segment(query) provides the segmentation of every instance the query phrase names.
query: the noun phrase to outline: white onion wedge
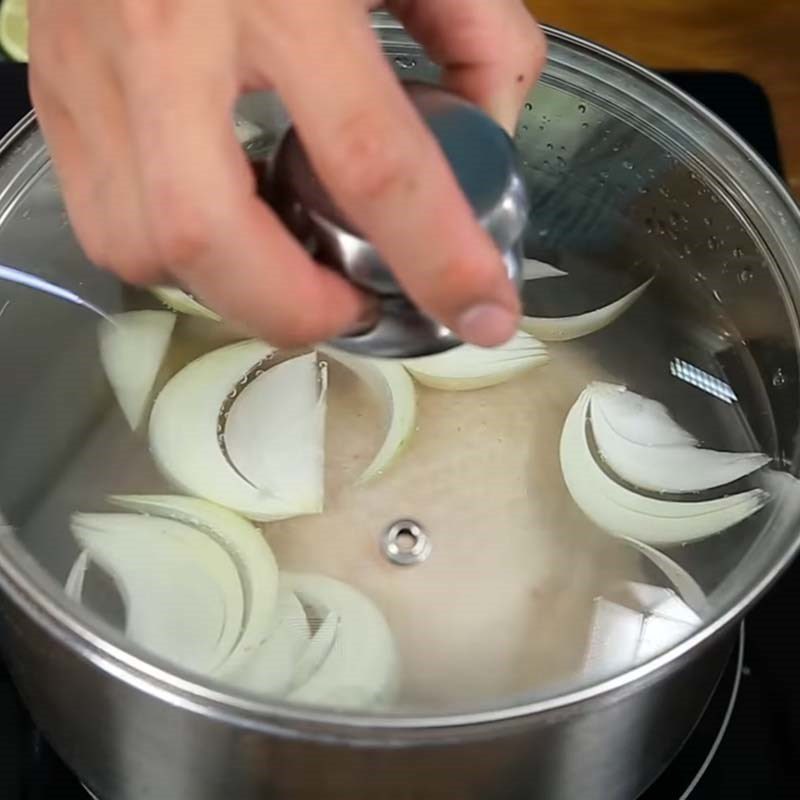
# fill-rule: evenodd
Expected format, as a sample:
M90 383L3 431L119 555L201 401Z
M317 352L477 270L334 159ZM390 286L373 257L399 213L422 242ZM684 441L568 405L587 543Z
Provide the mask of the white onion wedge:
M739 523L763 507L768 497L764 491L757 489L715 499L699 501L672 501L644 496L621 485L603 471L591 452L586 429L592 392L591 387L583 392L569 413L562 432L560 447L561 466L567 488L578 507L599 527L613 535L626 537L652 544L670 545L700 539L720 532Z
M373 602L355 589L337 580L321 575L283 573L282 580L285 586L294 591L302 603L324 619L333 611L338 615L335 639L326 657L305 683L299 686L288 695L290 700L306 704L354 708L367 708L374 707L388 700L396 688L398 659L393 636L383 615Z
M666 619L686 625L698 626L701 620L691 607L681 599L675 591L669 589L636 582L628 582L628 589L643 610L648 614L662 617Z
M657 610L650 608L640 610L627 607L600 596L595 602L584 665L584 669L600 675L607 676L629 670L635 663L641 663L664 652L684 639L697 629L699 622L698 618L687 621L670 616L663 615Z
M225 424L224 439L228 457L239 473L258 489L268 492L287 502L306 508L321 508L324 491L324 451L327 384L327 364L317 364L316 354L312 353L283 362L269 369L243 389L230 410Z
M294 689L306 683L321 666L329 655L335 641L340 620L339 615L331 610L320 623L316 631L296 663L292 685Z
M535 280L566 276L568 273L544 262L526 257L523 261L522 276L523 281Z
M401 454L413 436L416 424L416 392L413 382L402 365L396 362L352 356L340 352L325 351L325 355L338 362L352 372L367 385L387 415L386 431L382 445L372 460L359 477L358 482L365 483L383 474Z
M110 503L125 509L154 517L176 520L211 538L225 549L231 558L239 574L244 598L244 614L240 631L233 649L218 671L223 674L236 670L272 634L276 624L276 605L279 599L279 586L278 567L271 549L258 528L232 511L198 498L167 495L116 495L108 498Z
M633 664L659 654L678 642L698 628L708 605L705 595L694 579L679 565L663 553L634 540L627 540L628 544L636 549L666 577L673 589L639 582L625 582L625 587L635 606L630 608L601 597L595 600L585 663L586 669L606 674L624 671Z
M633 392L628 391L623 387L613 384L594 382L591 386L593 397L602 393L603 407L615 420L615 428L623 438L651 446L695 446L699 444L696 438L677 423L663 404Z
M455 391L469 391L493 386L510 380L536 367L546 364L549 359L546 347L527 332L519 332L508 343L496 348L482 348L471 345L463 345L446 352L420 358L405 360L403 364L419 383L431 388Z
M141 423L147 409L157 377L167 351L174 329L176 317L171 312L142 310L122 313L100 322L98 330L100 360L116 398L131 428L135 430Z
M179 288L166 286L150 287L149 291L162 303L168 308L176 312L207 319L216 322L221 322L221 317L210 309L203 305L190 295Z
M607 676L627 671L636 661L643 620L643 616L640 612L609 600L603 596L595 599L584 661L584 671L594 675Z
M81 552L69 571L64 587L66 595L77 602L81 602L86 573L91 562L88 551L81 551Z
M645 615L637 652L637 658L642 661L658 656L690 635L698 626L697 621L686 621L657 612Z
M224 452L219 439L218 421L225 402L250 371L275 351L272 347L262 342L246 341L218 349L195 360L174 376L157 397L151 416L149 433L151 450L157 465L174 484L189 494L201 497L236 511L251 519L267 521L320 512L323 497L314 498L314 502L303 504L288 501L255 486L238 472ZM270 455L270 442L253 442L254 447L263 446L265 455ZM283 453L273 453L279 459Z
M639 440L621 432L629 426L627 404L619 399L639 397L624 387L607 384L593 384L590 388L591 394L590 409L591 427L595 444L603 459L615 474L624 480L641 488L661 492L680 493L701 491L731 483L769 464L770 458L762 453L736 453L702 449L693 444L652 445L659 433L660 416L648 424L646 411L641 416L642 427ZM653 406L644 406L633 401L635 405L648 410ZM659 414L668 413L662 405ZM690 440L692 435L681 430Z
M690 609L692 614L702 616L707 612L708 602L704 592L695 579L681 566L662 552L644 543L631 539L626 539L627 544L636 549L665 575L680 597Z
M72 533L89 558L113 579L122 598L126 612L125 633L131 640L161 657L196 671L208 673L224 662L234 647L242 625L244 601L239 575L228 553L210 538L177 521L147 517L136 514L74 514L71 523Z
M281 588L278 595L277 614L277 624L272 632L252 652L248 653L246 661L235 671L226 671L225 680L238 687L263 696L281 696L290 690L296 671L296 666L310 642L310 629L305 610L295 594L289 590Z
M575 316L553 318L526 316L522 318L521 329L545 341L568 341L592 334L610 325L635 303L647 289L655 278L651 278L621 298L604 307Z

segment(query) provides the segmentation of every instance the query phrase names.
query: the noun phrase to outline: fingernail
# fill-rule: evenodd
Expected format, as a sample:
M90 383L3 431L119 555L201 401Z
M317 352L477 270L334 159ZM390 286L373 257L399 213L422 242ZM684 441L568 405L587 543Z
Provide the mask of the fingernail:
M466 342L483 347L492 347L506 343L515 334L518 323L518 317L505 307L493 304L481 304L472 307L463 313L459 318L456 331L460 338Z

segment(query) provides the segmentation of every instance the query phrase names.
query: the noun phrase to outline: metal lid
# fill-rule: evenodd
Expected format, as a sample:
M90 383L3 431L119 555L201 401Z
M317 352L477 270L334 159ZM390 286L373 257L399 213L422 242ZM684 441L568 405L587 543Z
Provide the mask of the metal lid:
M433 354L458 345L459 341L451 331L418 311L404 295L392 272L376 249L339 209L319 179L295 130L290 128L271 163L268 197L289 226L322 262L340 270L354 283L381 298L381 316L374 328L358 335L338 338L334 343L338 348L361 354L388 357L407 357ZM435 86L415 82L406 84L409 96L441 147L465 195L481 224L493 238L504 257L509 277L516 284L520 279L519 240L526 225L529 205L513 142L504 130L479 109L461 98Z
M230 720L245 708L250 725L317 723L328 736L384 728L393 742L410 741L419 728L446 728L549 711L636 683L732 622L776 576L800 543L800 496L788 467L798 456L798 210L754 154L688 101L625 62L559 34L554 37L546 76L524 110L516 141L534 208L525 232L524 325L537 334L487 352L465 347L436 358L469 356L469 363L353 358L325 346L312 353L272 352L266 343L248 342L192 298L128 288L88 263L72 237L42 139L31 119L0 145L0 263L21 267L83 299L83 308L17 282L0 281L0 510L11 528L0 536L0 583L55 636L108 672L147 688L158 677L158 695ZM85 303L113 312L145 313L144 336L114 341ZM240 110L266 133L264 147L286 129L286 118L261 94ZM430 81L436 69L406 40L386 47L403 72ZM35 563L82 599L84 614ZM144 628L126 612L140 600L148 612Z

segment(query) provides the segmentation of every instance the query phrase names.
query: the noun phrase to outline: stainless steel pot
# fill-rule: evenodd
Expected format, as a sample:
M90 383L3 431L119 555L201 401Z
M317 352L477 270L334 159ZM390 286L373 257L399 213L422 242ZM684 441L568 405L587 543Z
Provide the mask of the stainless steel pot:
M699 629L667 651L622 673L468 707L438 711L373 714L306 708L245 696L182 671L131 645L115 628L66 599L60 587L70 558L67 537L52 530L52 518L25 525L107 407L102 375L80 355L94 340L94 321L80 311L20 288L1 286L11 304L0 324L0 363L6 376L0 393L0 506L9 522L0 538L1 638L4 655L32 714L61 756L102 800L254 798L536 798L599 800L636 798L672 759L699 717L729 655L733 626L787 565L799 546L800 505L793 484L770 506L757 530L734 531L678 552L708 597L709 610ZM753 439L787 471L797 471L797 379L800 213L779 181L738 137L694 102L639 66L566 34L550 31L550 58L545 76L523 112L517 139L527 170L533 206L527 252L542 258L569 250L593 253L602 262L659 269L658 300L668 311L636 320L676 358L653 357L653 381L670 381L669 364L688 381L703 384L704 371L688 369L687 351L673 342L670 324L679 324L721 361L732 351L739 377L730 377ZM125 289L87 264L70 234L35 119L27 118L0 145L0 260L30 269L111 310L124 304ZM424 80L436 79L436 68L391 20L378 16L375 25L400 74ZM276 140L287 122L273 98L249 97L240 110ZM637 334L619 351L604 354L612 365L649 346ZM115 451L97 457L85 483L102 482Z

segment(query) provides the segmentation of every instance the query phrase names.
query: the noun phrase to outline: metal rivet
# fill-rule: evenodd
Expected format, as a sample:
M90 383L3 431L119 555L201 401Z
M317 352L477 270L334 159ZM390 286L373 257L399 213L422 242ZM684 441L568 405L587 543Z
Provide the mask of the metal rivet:
M400 520L388 527L384 532L381 538L381 550L388 560L397 565L404 566L410 566L424 562L429 557L432 547L431 541L427 534L419 524L410 520Z

